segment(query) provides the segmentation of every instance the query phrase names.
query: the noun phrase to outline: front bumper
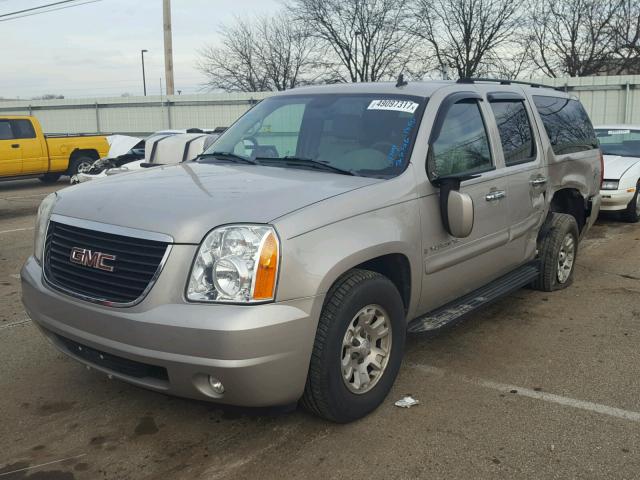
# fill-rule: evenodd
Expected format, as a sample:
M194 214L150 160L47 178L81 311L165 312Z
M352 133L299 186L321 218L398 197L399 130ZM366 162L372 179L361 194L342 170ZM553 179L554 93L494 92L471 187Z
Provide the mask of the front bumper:
M625 189L620 190L601 190L602 203L601 210L604 211L617 211L626 209L633 198L635 194L635 190L630 192Z
M58 349L77 360L109 375L140 386L180 396L234 405L253 407L283 405L297 401L303 392L322 299L315 297L262 305L219 305L180 303L154 304L146 300L134 308L109 308L79 300L53 290L43 284L41 268L31 256L21 271L23 302L29 316ZM209 382L210 375L224 384L225 393L216 395Z

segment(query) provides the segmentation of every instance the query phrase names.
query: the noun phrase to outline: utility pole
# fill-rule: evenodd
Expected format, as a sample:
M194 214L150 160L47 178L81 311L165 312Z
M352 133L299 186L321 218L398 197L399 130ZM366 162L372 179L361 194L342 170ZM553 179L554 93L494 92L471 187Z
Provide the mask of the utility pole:
M165 62L166 91L167 95L174 95L174 82L173 63L172 40L171 9L170 0L163 0L163 18L164 40Z
M145 49L141 49L142 67L143 88L144 96L146 96L147 95L146 86L145 65L144 60L144 53L149 51Z

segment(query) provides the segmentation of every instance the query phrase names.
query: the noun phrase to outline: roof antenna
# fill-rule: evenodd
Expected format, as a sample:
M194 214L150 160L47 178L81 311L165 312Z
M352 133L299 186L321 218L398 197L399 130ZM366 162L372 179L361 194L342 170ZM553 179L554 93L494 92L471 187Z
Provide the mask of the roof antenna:
M396 87L398 88L401 87L408 85L408 82L404 80L404 78L403 73L400 73L397 79Z

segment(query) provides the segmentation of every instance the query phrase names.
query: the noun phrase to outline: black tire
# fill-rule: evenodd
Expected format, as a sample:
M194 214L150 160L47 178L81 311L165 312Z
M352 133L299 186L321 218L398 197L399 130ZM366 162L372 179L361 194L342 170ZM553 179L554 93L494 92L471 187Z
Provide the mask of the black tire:
M567 214L555 213L551 213L551 217L545 225L546 231L538 245L540 265L540 273L538 279L531 285L535 289L548 292L562 289L567 287L572 283L577 257L579 237L579 232L576 220L573 216ZM573 261L566 279L559 279L559 271L560 254L563 244L567 235L572 235L574 248L573 253Z
M49 174L45 174L40 177L39 178L40 181L46 184L51 184L56 182L60 179L61 175L62 174L56 173L47 173Z
M630 223L638 223L640 220L640 204L638 203L640 198L640 191L639 193L640 185L640 179L636 186L636 190L634 196L621 215L623 220Z
M79 170L83 165L91 165L96 159L89 156L84 155L80 156L71 159L67 173L70 177L77 174L80 173Z
M345 423L363 417L378 407L386 397L394 382L402 361L406 332L406 324L403 302L395 285L387 278L375 272L355 269L345 274L335 283L327 294L317 329L305 390L301 402L307 410L325 419L340 423ZM344 352L342 342L348 327L358 312L369 305L379 305L388 315L391 328L390 351L386 367L373 387L364 393L354 393L348 389L342 376L341 359Z

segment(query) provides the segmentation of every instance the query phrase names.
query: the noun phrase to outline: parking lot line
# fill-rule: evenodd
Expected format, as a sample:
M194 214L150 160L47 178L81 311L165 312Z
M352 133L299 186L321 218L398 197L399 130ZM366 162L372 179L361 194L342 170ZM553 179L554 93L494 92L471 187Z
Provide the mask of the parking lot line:
M6 230L0 231L0 234L11 233L16 232L33 230L35 228L33 227L25 227L27 228L22 228Z
M30 198L43 197L44 197L50 194L49 193L46 193L42 194L37 194L21 196L17 196L5 197L0 198L0 200L13 200Z
M83 457L88 454L84 453L79 455L78 455L48 462L19 469L7 472L0 473L0 477L11 475L16 473L34 469L66 461Z
M32 322L31 321L30 317L26 319L17 321L9 323L4 325L0 325L0 330L1 330L21 325Z
M424 373L441 377L447 376L466 383L507 393L518 395L571 407L636 422L640 422L640 413L596 403L575 399L554 394L526 388L514 385L501 383L482 379L475 379L462 375L451 373L439 368L431 366L418 364L410 364L409 366Z

